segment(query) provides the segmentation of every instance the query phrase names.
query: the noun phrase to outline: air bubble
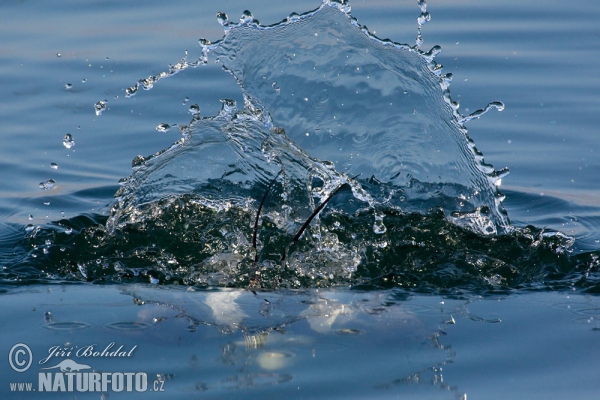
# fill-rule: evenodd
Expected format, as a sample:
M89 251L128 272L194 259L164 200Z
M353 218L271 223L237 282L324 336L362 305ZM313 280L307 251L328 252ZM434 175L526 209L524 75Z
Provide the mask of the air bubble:
M71 134L67 133L64 138L63 140L63 144L65 148L69 149L73 147L75 144Z

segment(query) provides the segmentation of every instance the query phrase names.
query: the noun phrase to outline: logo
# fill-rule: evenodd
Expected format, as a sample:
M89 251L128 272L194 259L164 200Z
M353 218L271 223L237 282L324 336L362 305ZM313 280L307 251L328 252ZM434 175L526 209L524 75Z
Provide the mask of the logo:
M147 372L96 372L88 362L98 358L131 358L138 345L126 349L124 345L118 346L113 342L104 347L96 344L81 346L53 346L49 348L46 356L41 358L37 361L39 368L36 387L34 382L9 382L11 392L129 392L164 391L164 379L157 379L149 385ZM21 373L30 369L33 363L34 356L29 346L21 342L11 347L8 356L9 364L14 371Z
M81 364L69 359L67 359L52 367L42 368L40 369L45 370L59 368L61 372L78 372L83 369L88 369L92 368L89 365Z
M10 351L8 357L11 368L15 371L20 373L28 370L32 364L33 356L31 349L27 345L22 343L18 343L13 346Z

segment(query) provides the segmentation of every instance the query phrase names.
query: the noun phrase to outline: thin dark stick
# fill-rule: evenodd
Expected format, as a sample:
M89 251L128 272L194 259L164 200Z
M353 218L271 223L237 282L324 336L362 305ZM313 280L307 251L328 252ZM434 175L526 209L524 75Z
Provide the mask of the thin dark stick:
M256 243L257 239L258 223L261 211L264 204L266 200L268 194L271 188L274 184L283 170L282 168L276 176L272 179L267 188L263 196L258 209L257 212L254 225L253 232L252 246L255 251L255 264L258 260L258 255Z
M334 195L338 193L341 189L347 182L337 187L313 212L309 218L305 222L300 229L293 239L289 247L295 246L297 242L312 221L321 211L326 205L333 197ZM285 249L282 255L281 261L284 261L286 257ZM351 179L357 178L360 174L352 178Z

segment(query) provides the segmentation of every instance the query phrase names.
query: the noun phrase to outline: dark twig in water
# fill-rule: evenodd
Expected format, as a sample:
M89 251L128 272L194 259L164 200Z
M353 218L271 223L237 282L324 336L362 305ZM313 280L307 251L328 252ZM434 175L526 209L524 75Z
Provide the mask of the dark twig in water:
M258 262L258 253L256 243L257 240L258 224L259 219L262 208L266 200L268 194L283 170L282 168L276 176L272 179L267 188L263 196L257 211L253 231L252 246L255 251L255 263Z
M318 215L327 204L341 189L348 182L345 182L339 186L333 191L330 194L313 212L308 219L307 219L293 239L289 247L291 248L296 245L297 242L315 217ZM286 257L286 251L284 250L282 254L282 257L280 261L284 261ZM351 179L357 178L360 174L352 178Z

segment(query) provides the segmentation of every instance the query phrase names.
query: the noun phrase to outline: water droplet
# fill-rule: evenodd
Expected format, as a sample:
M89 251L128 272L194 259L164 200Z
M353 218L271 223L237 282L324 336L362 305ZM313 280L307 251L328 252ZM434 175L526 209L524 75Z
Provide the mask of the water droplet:
M132 168L134 168L141 165L145 163L145 157L138 155L132 161Z
M144 90L148 90L152 89L155 82L156 82L156 78L152 76L149 77L144 79L140 79L138 82L138 86L141 85Z
M159 124L156 128L157 131L163 133L168 131L171 127L169 124L163 123L161 124Z
M53 179L49 179L45 181L44 181L39 184L39 187L44 190L54 189L56 183Z
M73 85L71 83L67 83L66 85L65 83L65 88L66 90L70 90L71 89Z
M386 232L387 230L386 226L384 225L383 220L384 214L382 213L377 213L376 211L375 216L375 220L373 226L373 230L375 234L382 234Z
M249 10L245 10L242 15L240 19L240 23L243 24L247 24L252 22L253 20L254 19L252 14Z
M85 265L82 262L78 262L77 265L78 269L83 277L87 279L87 273Z
M139 86L138 84L128 88L125 90L126 94L125 93L126 98L129 98L133 96L137 93Z
M200 114L200 108L198 104L192 104L189 108L189 113L195 116Z
M218 12L217 15L217 21L224 27L226 27L228 24L229 23L227 14L223 12Z
M56 163L50 163L50 167L53 169L58 169L58 164Z
M65 227L65 231L64 229L65 234L70 235L73 231L74 230L70 227Z
M294 22L299 20L300 19L300 15L295 12L293 12L287 17L287 21L290 22Z
M61 57L61 53L57 53L57 57Z
M221 111L222 113L232 115L236 112L237 112L237 104L235 100L227 99L221 99L222 106Z
M82 83L86 83L87 81L87 80L85 77L83 80L82 78Z
M185 97L182 103L184 105L190 100L189 97Z
M426 23L430 21L431 17L429 13L427 12L423 12L418 18L418 23L419 25L423 25Z
M63 145L68 149L72 148L75 144L75 143L71 135L72 134L67 133L64 138L63 141Z
M106 108L106 106L107 100L99 101L94 105L95 112L97 116L101 115Z
M29 220L33 220L33 215L30 214L28 217ZM29 224L28 226L30 226Z
M483 115L490 111L490 110L494 108L498 110L499 111L503 111L505 106L502 102L497 101L489 103L484 109L479 109L472 113L460 119L459 122L463 124L474 119L478 119Z
M44 313L44 319L46 323L52 323L54 322L52 313L49 311L48 311Z

